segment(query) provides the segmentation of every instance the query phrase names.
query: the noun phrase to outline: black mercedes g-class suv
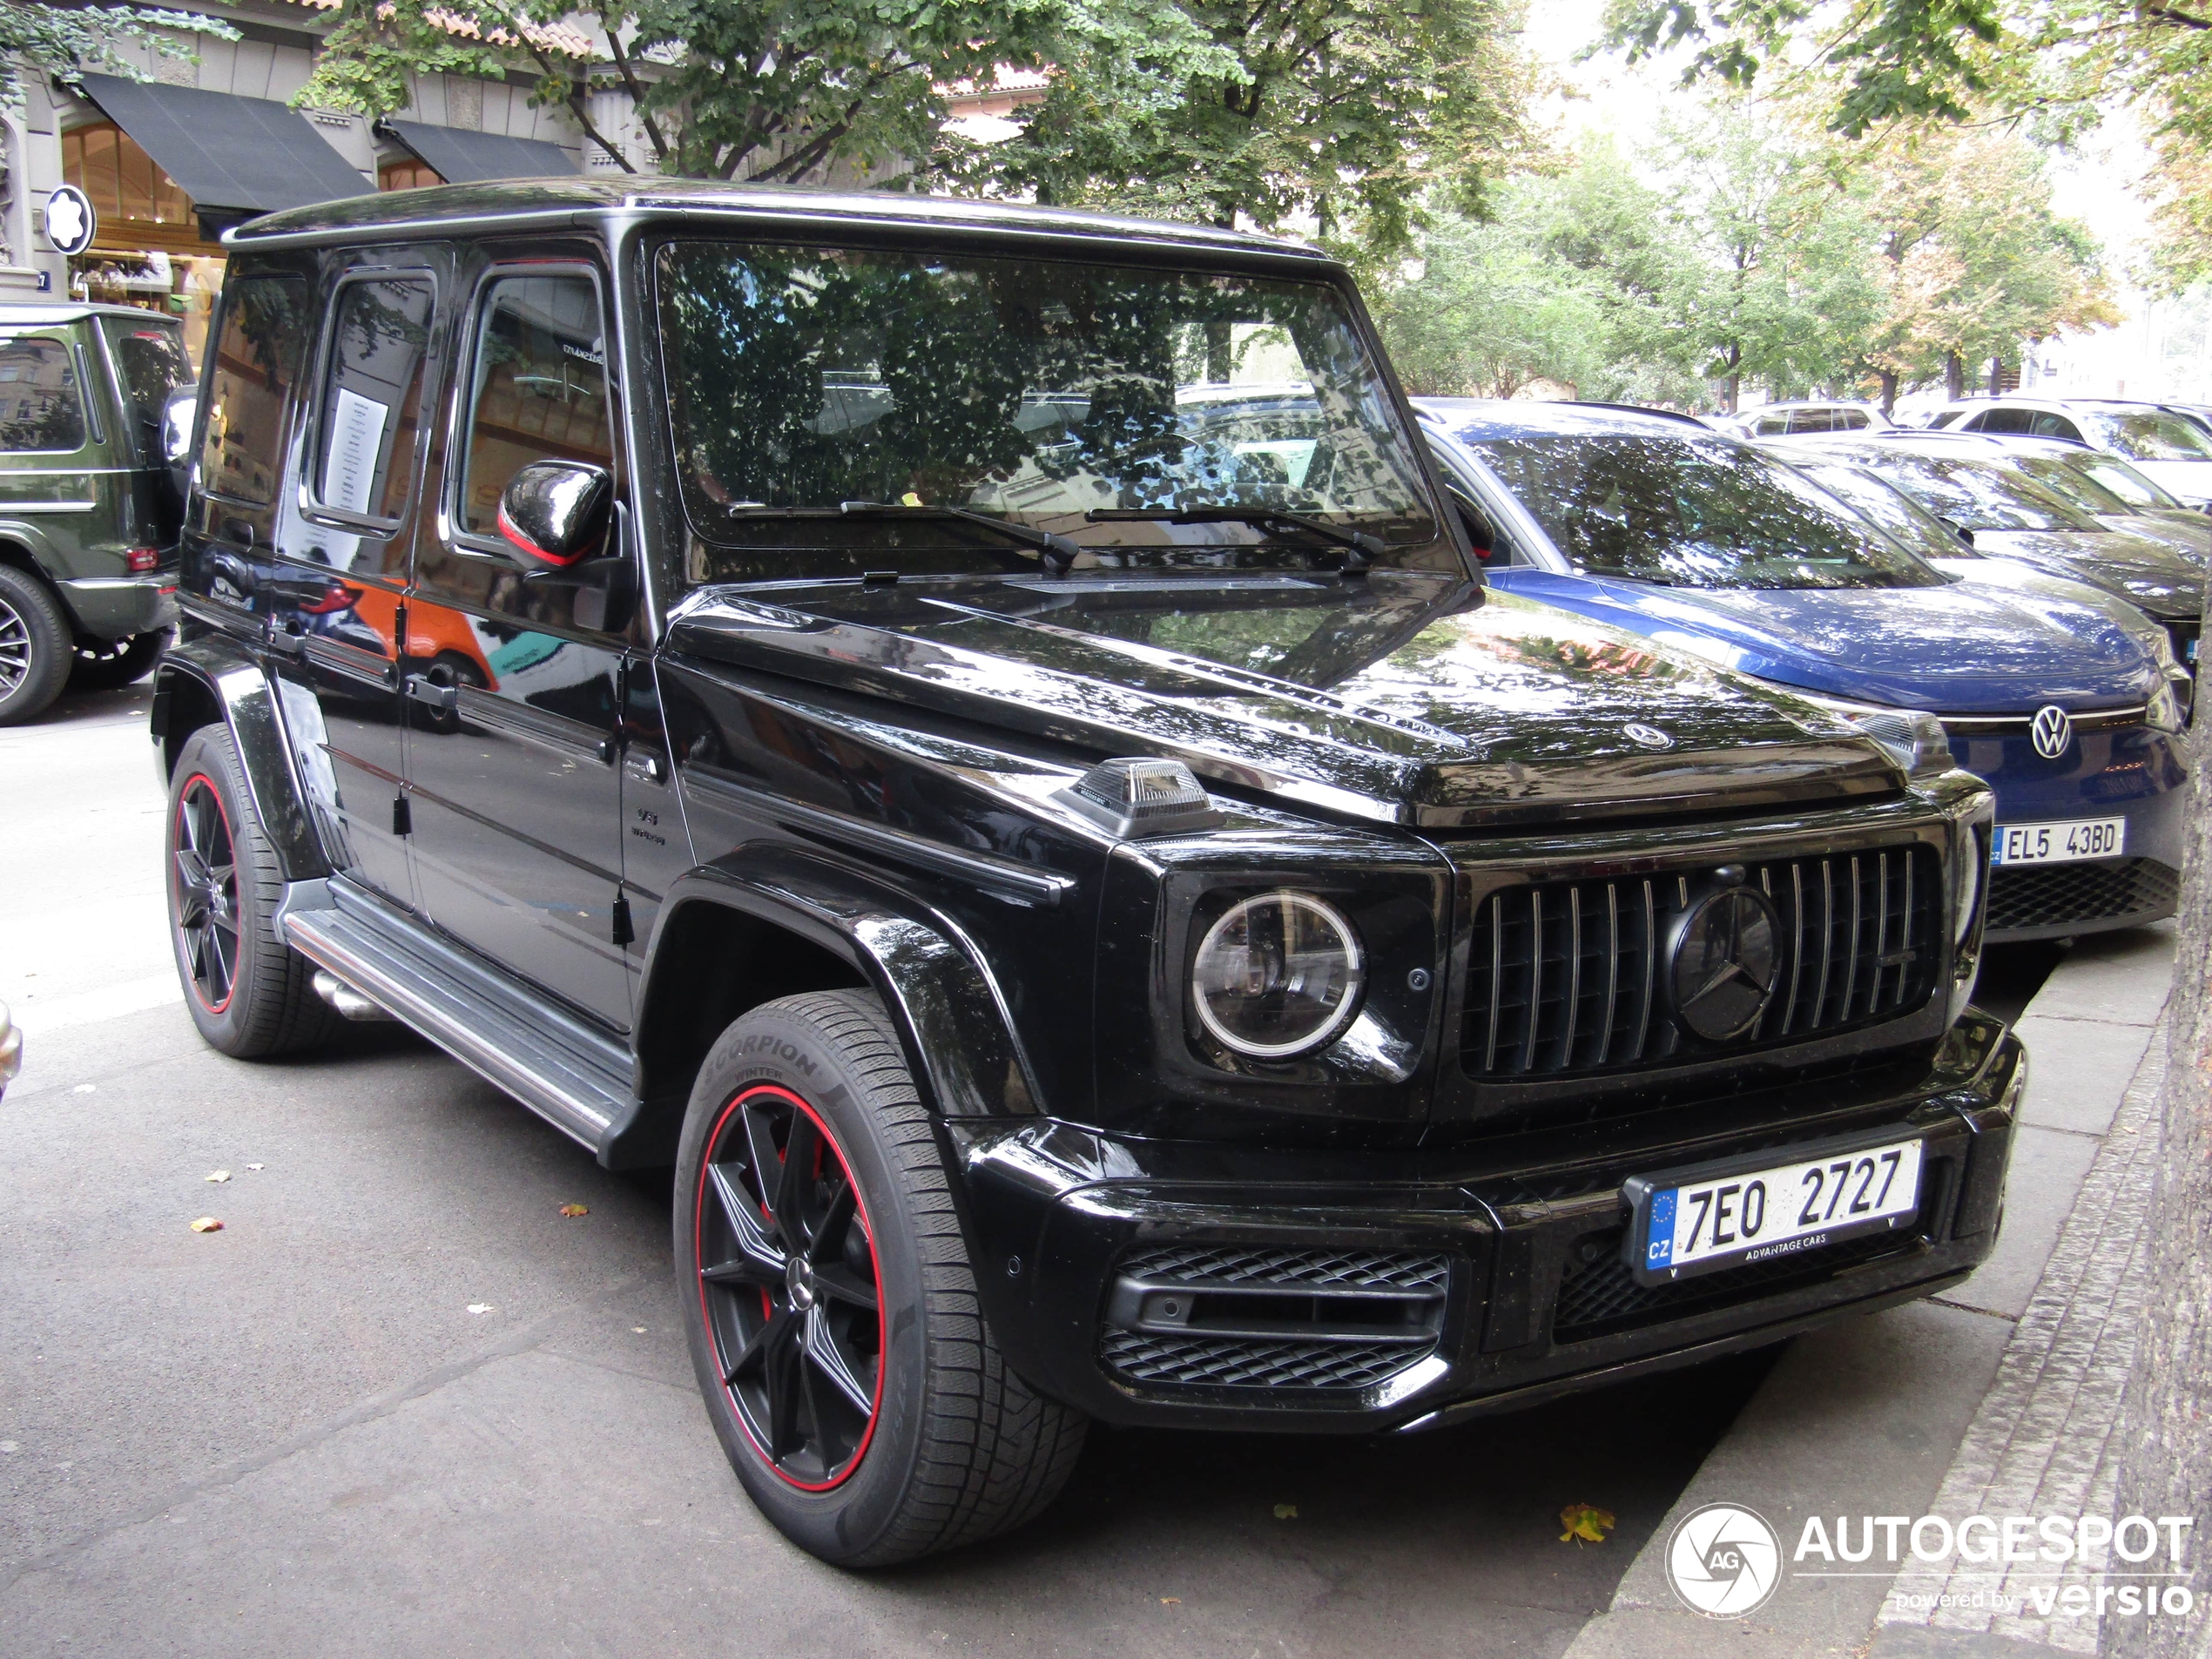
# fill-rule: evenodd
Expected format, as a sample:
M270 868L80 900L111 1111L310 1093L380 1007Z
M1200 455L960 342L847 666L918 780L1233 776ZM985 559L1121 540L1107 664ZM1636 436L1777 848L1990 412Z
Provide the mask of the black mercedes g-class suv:
M877 1565L992 1534L1038 1512L1069 1474L1087 1422L1324 1432L1413 1431L1755 1345L1956 1284L1993 1243L2024 1058L1999 1023L1971 1009L1990 798L1907 718L1863 730L1726 672L1481 586L1465 518L1440 488L1345 270L1309 250L1227 233L1022 208L680 184L580 181L429 189L271 216L234 231L187 500L180 640L160 664L152 726L170 798L170 901L190 1014L216 1048L245 1057L311 1045L343 1014L396 1015L616 1166L676 1167L676 1264L706 1408L745 1487L792 1540L833 1562Z

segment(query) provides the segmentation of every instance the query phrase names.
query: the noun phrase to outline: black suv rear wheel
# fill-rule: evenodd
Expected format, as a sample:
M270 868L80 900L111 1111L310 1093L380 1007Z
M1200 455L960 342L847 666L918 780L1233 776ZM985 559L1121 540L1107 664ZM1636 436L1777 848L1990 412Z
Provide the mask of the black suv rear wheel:
M172 775L166 833L168 904L174 948L188 1011L207 1042L235 1058L255 1058L310 1049L337 1029L341 1018L312 991L313 967L277 931L273 913L283 889L282 873L254 811L233 739L219 725L197 729L185 742Z
M742 1484L767 1517L799 1547L840 1566L880 1567L980 1540L1022 1524L1056 1496L1080 1452L1086 1419L1037 1393L1006 1366L986 1325L934 1136L882 1005L867 992L835 991L790 997L760 1007L730 1026L705 1059L691 1097L680 1148L675 1244L695 1366L713 1425Z

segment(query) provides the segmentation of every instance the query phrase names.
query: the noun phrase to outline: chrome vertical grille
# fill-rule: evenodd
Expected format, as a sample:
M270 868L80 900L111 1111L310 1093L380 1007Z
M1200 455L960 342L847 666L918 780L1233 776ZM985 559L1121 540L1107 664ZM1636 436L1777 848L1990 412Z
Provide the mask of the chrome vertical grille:
M1807 1038L1910 1010L1926 1000L1941 956L1941 870L1932 849L1915 845L1749 864L1745 880L1771 899L1780 920L1775 989L1754 1030L1720 1049L1686 1035L1668 1013L1665 950L1673 922L1713 885L1711 870L1515 887L1483 896L1474 915L1461 1048L1464 1069L1476 1077L1509 1081L1622 1069Z

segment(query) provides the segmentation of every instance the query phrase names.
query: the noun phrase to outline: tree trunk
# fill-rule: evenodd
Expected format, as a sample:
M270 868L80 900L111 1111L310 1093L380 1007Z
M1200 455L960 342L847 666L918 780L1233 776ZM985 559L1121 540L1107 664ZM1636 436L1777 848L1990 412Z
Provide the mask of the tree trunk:
M1898 375L1893 372L1884 371L1878 374L1879 395L1879 407L1885 418L1893 418L1894 410L1898 385Z
M1741 369L1742 348L1740 345L1730 345L1725 361L1729 373L1725 378L1725 413L1732 415L1739 412L1739 400L1742 379Z
M1232 325L1228 320L1212 320L1205 322L1206 378L1210 383L1227 383L1234 378L1234 361Z
M2147 1226L2150 1246L2143 1316L2116 1443L2123 1448L2114 1516L2195 1516L2182 1565L2190 1578L2140 1582L2189 1588L2194 1605L2187 1614L2125 1619L2108 1610L2102 1622L2101 1653L2120 1659L2199 1659L2212 1645L2212 1583L2198 1568L2212 1545L2212 1010L2207 1008L2212 959L2203 944L2212 934L2212 786L2208 781L2212 721L2195 727L2188 739L2190 784L2189 838L2185 855L2156 1187ZM2168 1568L2162 1549L2154 1566Z
M1947 396L1954 401L1964 396L1964 364L1958 353L1946 354L1945 361L1945 380Z
M2004 361L2001 354L1993 356L1990 362L1987 386L1988 395L1993 398L2002 395L2002 381Z

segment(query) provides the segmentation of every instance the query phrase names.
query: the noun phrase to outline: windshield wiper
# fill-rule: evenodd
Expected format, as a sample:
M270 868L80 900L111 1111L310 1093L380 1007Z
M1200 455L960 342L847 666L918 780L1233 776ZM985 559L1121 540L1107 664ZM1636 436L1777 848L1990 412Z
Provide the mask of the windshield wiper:
M846 501L840 503L839 513L850 516L921 516L953 519L995 531L1022 544L1035 549L1044 567L1054 575L1065 574L1082 550L1077 543L1064 536L951 505L892 503L867 501Z
M1345 577L1364 576L1372 561L1386 553L1386 544L1379 537L1365 532L1341 529L1302 514L1264 507L1213 506L1181 509L1089 509L1085 517L1090 522L1157 522L1180 524L1241 523L1258 527L1271 524L1297 529L1343 550L1339 570Z

